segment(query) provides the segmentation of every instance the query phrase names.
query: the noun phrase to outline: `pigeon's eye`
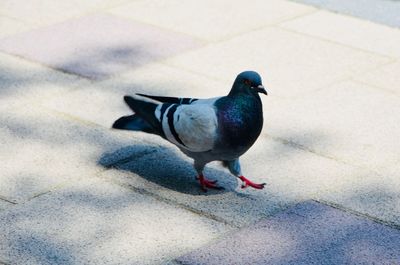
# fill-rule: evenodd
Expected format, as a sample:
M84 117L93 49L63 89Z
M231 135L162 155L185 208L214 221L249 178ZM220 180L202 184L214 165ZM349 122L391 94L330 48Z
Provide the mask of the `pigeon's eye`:
M247 79L245 79L244 82L246 85L251 85L251 81Z

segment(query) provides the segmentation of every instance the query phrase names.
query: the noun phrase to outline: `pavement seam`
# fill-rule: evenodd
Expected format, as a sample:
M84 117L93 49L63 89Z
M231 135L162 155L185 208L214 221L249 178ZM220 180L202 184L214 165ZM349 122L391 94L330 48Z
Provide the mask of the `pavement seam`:
M314 7L313 9L305 11L301 13L294 15L290 17L279 19L277 21L253 27L249 27L249 28L239 32L225 36L224 38L216 39L210 39L204 38L184 32L172 29L168 27L164 27L150 22L135 18L128 17L123 15L116 14L110 9L107 13L119 18L123 18L134 21L140 23L146 24L160 29L177 33L185 35L203 42L207 42L206 46L210 44L214 44L222 42L228 41L234 38L266 28L294 19L311 14L320 10ZM310 8L310 6L303 3L288 1L283 2L294 3Z
M13 204L14 205L19 203L15 201L7 198L1 195L0 196L0 200L5 201L5 202Z
M167 199L161 196L137 187L128 184L128 188L142 194L150 196L160 201L182 208L191 212L225 224L238 228L239 226L235 225L224 219L214 215L196 209L175 201ZM274 137L267 134L267 136L274 140L281 142L294 148L309 152L319 156L352 166L358 167L363 169L367 169L375 174L380 175L379 173L365 167L353 164L338 158L319 153L307 147L289 140L277 137ZM331 202L321 200L323 203L348 211L370 219L383 224L388 225L397 229L400 229L400 225L391 222L383 221L375 217L365 214L360 213ZM94 123L83 120L71 115L51 109L49 110L62 117L75 122L84 123L82 124L93 126L104 129L106 127ZM132 155L114 162L106 166L105 170L100 170L94 173L94 176L98 176L105 171L128 162L132 159ZM21 203L25 203L33 199L52 192L70 183L70 180L59 185L53 187L49 190L36 194L28 199ZM142 157L152 153L157 152L157 150L153 149L140 155ZM0 198L13 204L17 204L17 202L11 201L5 198ZM37 107L47 109L49 109L40 105ZM276 212L280 212L286 209L280 209ZM120 185L119 183L112 183ZM136 154L134 158L137 158ZM321 201L316 200L317 202Z
M69 121L78 123L82 125L85 125L89 127L101 129L107 129L112 130L112 128L111 127L107 127L96 123L79 117L65 112L59 111L49 107L45 106L40 103L35 102L31 105L37 106L36 107L49 112L59 117ZM22 108L22 106L18 106L18 108Z
M103 177L98 174L97 173L97 177L106 181L113 184L126 188L135 192L142 195L149 196L157 200L158 201L165 203L172 206L178 207L200 216L205 217L212 220L234 228L239 228L239 226L213 214L205 212L176 201L166 198L152 192L146 190L142 188L139 188L131 184L125 183L119 183Z
M116 161L109 164L103 166L105 170L101 170L101 173L110 169L115 169L119 167L117 166L121 166L127 163L131 162L135 159L138 159L154 153L158 152L157 148L155 147L150 150L144 150L142 153L141 151L138 155L137 153L133 155L122 158Z
M44 68L48 69L61 73L65 74L72 77L77 77L85 79L85 80L96 81L85 76L74 73L69 72L62 69L56 68L46 64L39 62L41 61L36 61L29 58L27 58L18 54L10 53L0 50L0 54L2 54L14 57L17 59L22 60L26 62L40 66ZM33 30L38 30L36 29L35 29Z
M361 72L339 78L321 86L300 95L296 96L275 96L276 98L283 99L287 99L289 100L303 98L311 94L322 90L327 89L339 83L347 81L353 81L354 76L359 76L367 73L373 71L377 70L387 65L397 62L397 58L387 57L388 61L386 62L377 64L372 67ZM170 59L181 54L172 57L166 58L158 62L169 67L174 68L178 70L185 71L198 76L222 83L229 83L230 85L231 80L219 78L190 69L188 69L183 66L174 64L175 63L170 62ZM336 42L335 45L339 45ZM353 47L350 48L354 49Z
M141 20L139 20L135 18L128 17L123 15L119 15L115 13L111 10L106 10L104 14L120 19L134 22L139 24L143 24L157 29L165 32L169 32L181 35L183 35L194 40L205 44L206 46L210 42L209 40L201 38L197 36L192 35L188 33L172 29L160 26L157 24ZM192 48L195 49L197 48Z
M366 85L367 86L383 92L392 95L390 96L400 97L400 94L397 93L392 90L378 86L365 82L360 80L355 77L353 77L352 81L358 83L362 85Z
M208 40L209 44L214 44L221 43L232 40L233 39L237 37L241 37L241 36L266 29L275 27L275 26L285 22L288 21L305 16L306 16L318 11L318 10L313 9L313 10L306 11L303 13L295 15L292 17L290 17L279 19L277 21L254 27L241 31L231 35L227 35L226 37L220 39L214 40Z
M386 62L377 64L370 68L363 71L342 77L332 81L326 84L306 92L300 95L294 96L276 96L276 98L281 99L288 100L292 100L305 98L309 95L327 89L329 89L334 86L345 82L353 81L357 81L356 77L364 75L374 71L376 71L382 68L397 62L399 61L395 58L390 58L392 59ZM373 87L373 86L365 83L363 83L363 85L367 85ZM380 88L376 86L375 86L375 87Z
M83 11L73 15L66 17L59 21L55 21L48 23L41 23L30 21L23 20L19 17L10 16L6 14L1 12L1 8L0 11L0 16L7 17L7 18L16 20L21 22L27 25L31 25L34 24L33 28L26 31L36 30L42 28L53 26L58 24L63 23L69 20L82 18L82 17L103 13L103 14L109 10L135 1L136 0L130 0L128 1L117 4L106 6L99 8L90 8L86 9L82 7Z
M320 157L332 160L336 162L361 169L366 170L380 176L379 172L365 166L336 157L325 154L312 149L306 146L300 144L293 141L278 137L265 133L264 136L271 138L271 139L282 143L293 148L311 153ZM85 125L101 129L105 129L106 127L90 121L84 120L70 114L50 109L44 106L38 105L38 107L48 110L59 116L64 118L73 122L78 122ZM113 168L115 168L119 165L124 164L132 160L133 156L128 156L114 162L108 165L106 165L104 169L99 169L95 174L101 173ZM151 151L145 152L141 157L158 151L154 149ZM344 82L352 79L349 77L343 80L339 82ZM326 89L326 87L320 89ZM134 157L137 158L136 154Z
M134 19L116 15L112 13L109 9L114 8L112 7L108 9L100 9L89 12L68 18L62 21L51 24L36 27L27 31L33 31L44 28L48 27L52 27L58 24L64 23L67 21L81 18L86 16L97 15L102 15L100 14L111 16L117 19L120 19L146 25L152 27L159 29L166 32L170 32L186 36L198 42L203 43L197 47L190 48L175 55L167 56L167 58L160 58L144 64L145 65L147 64L161 62L166 59L172 58L179 55L198 49L200 49L208 45L209 45L209 41L191 35L183 32L176 31L153 24ZM98 82L104 81L115 77L119 74L126 72L133 69L129 69L117 73L111 74L101 78L91 77L86 76L78 73L72 72L46 64L25 57L18 54L10 53L5 52L0 50L0 52L7 55L16 57L25 61L36 64L49 69L73 76L79 77L89 81Z
M372 172L372 173L379 174L379 173L374 170L363 165L347 161L348 160L343 159L333 156L327 154L321 153L308 147L290 140L270 135L271 134L265 134L263 135L269 137L272 139L276 141L280 142L293 148L302 150L313 154L324 158L336 161L336 162L344 164L349 166L354 167Z
M262 220L265 219L269 219L273 218L277 215L282 213L292 208L297 206L297 205L305 202L306 201L311 201L309 200L301 200L303 201L298 201L286 206L282 208L278 211L270 215L259 218L259 219L247 224L243 226L238 227L235 229L222 234L216 238L213 239L208 242L201 247L195 249L199 249L203 247L207 247L219 242L230 236L240 232L241 231L247 229L252 226L253 226L258 223ZM178 264L184 264L180 262L175 259L171 260L175 262ZM185 253L185 254L178 257L177 258L184 256L189 253L193 252L193 250Z
M332 202L322 199L318 199L314 198L312 200L318 203L323 204L342 211L351 214L364 218L379 224L384 225L397 230L400 230L400 224L398 224L394 222L382 220L378 218L368 214L359 212L350 208L348 208L340 204Z
M353 50L357 50L374 56L378 56L391 60L396 60L397 57L388 55L373 51L368 50L354 46L342 43L343 42L337 42L330 39L325 38L318 35L314 35L302 32L297 31L283 26L279 24L274 26L275 27L288 32L304 36L309 38L313 38L317 40L327 42L334 45L339 46L345 47Z
M236 228L241 228L241 226L217 216L197 209L189 206L183 203L178 202L174 200L171 200L155 193L146 190L142 188L139 188L131 184L123 183L111 180L100 175L104 172L110 169L114 169L126 163L129 163L133 157L127 157L126 159L122 159L114 163L102 172L97 172L96 176L109 182L126 188L131 189L136 192L141 194L150 196L160 201L165 202L171 205L179 206L179 207L199 215L204 216L215 221L217 221ZM279 209L271 215L265 215L261 218L272 216L286 209L292 205L288 205L290 206L285 205L284 207L279 207ZM157 152L157 150L152 151L154 152L150 152L144 153L139 157L144 157L152 153ZM133 158L137 158L136 154ZM246 197L245 193L242 197ZM231 192L236 193L236 190ZM121 161L122 163L118 163ZM299 202L295 202L296 204Z
M349 14L348 11L349 10L337 9L337 7L332 7L321 5L317 3L300 1L298 0L289 0L289 1L309 6L319 9L319 10L328 12L345 16L358 19L364 21L370 22L378 25L388 27L393 29L397 29L400 27L396 26L387 24L383 22L378 22L370 18L365 17L365 15L358 14L358 15L354 14L351 10ZM386 0L389 2L395 2L399 0L397 0ZM320 3L324 1L319 1L319 3Z

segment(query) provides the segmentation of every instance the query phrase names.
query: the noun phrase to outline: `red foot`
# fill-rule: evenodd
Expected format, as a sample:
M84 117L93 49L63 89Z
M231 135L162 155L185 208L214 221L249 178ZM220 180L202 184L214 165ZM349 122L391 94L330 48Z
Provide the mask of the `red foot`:
M207 190L207 188L216 189L223 189L223 188L217 185L216 186L217 180L212 180L214 181L208 180L201 174L195 179L198 179L200 183L201 187L201 188L205 193Z
M243 183L241 187L243 189L248 187L248 186L252 187L256 189L263 189L266 184L267 183L258 184L251 181L247 179L243 176L240 176L239 179L240 179L244 182Z

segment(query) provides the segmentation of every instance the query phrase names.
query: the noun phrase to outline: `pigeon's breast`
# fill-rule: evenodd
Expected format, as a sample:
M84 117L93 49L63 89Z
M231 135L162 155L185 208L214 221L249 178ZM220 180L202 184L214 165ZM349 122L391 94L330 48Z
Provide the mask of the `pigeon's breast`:
M218 131L219 136L218 146L221 148L242 154L248 150L254 143L260 134L262 129L263 123L262 106L259 98L244 96L220 102L219 102L217 115L219 124Z

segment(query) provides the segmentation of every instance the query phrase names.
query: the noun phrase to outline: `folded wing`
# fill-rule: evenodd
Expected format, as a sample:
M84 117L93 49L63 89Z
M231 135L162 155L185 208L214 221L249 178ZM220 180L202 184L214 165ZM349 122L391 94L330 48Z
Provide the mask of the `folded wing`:
M165 137L171 142L183 148L193 152L204 152L212 149L217 137L217 131L218 125L215 107L214 107L213 103L217 99L212 99L208 100L199 100L190 105L168 104L159 105L155 112L161 124Z

